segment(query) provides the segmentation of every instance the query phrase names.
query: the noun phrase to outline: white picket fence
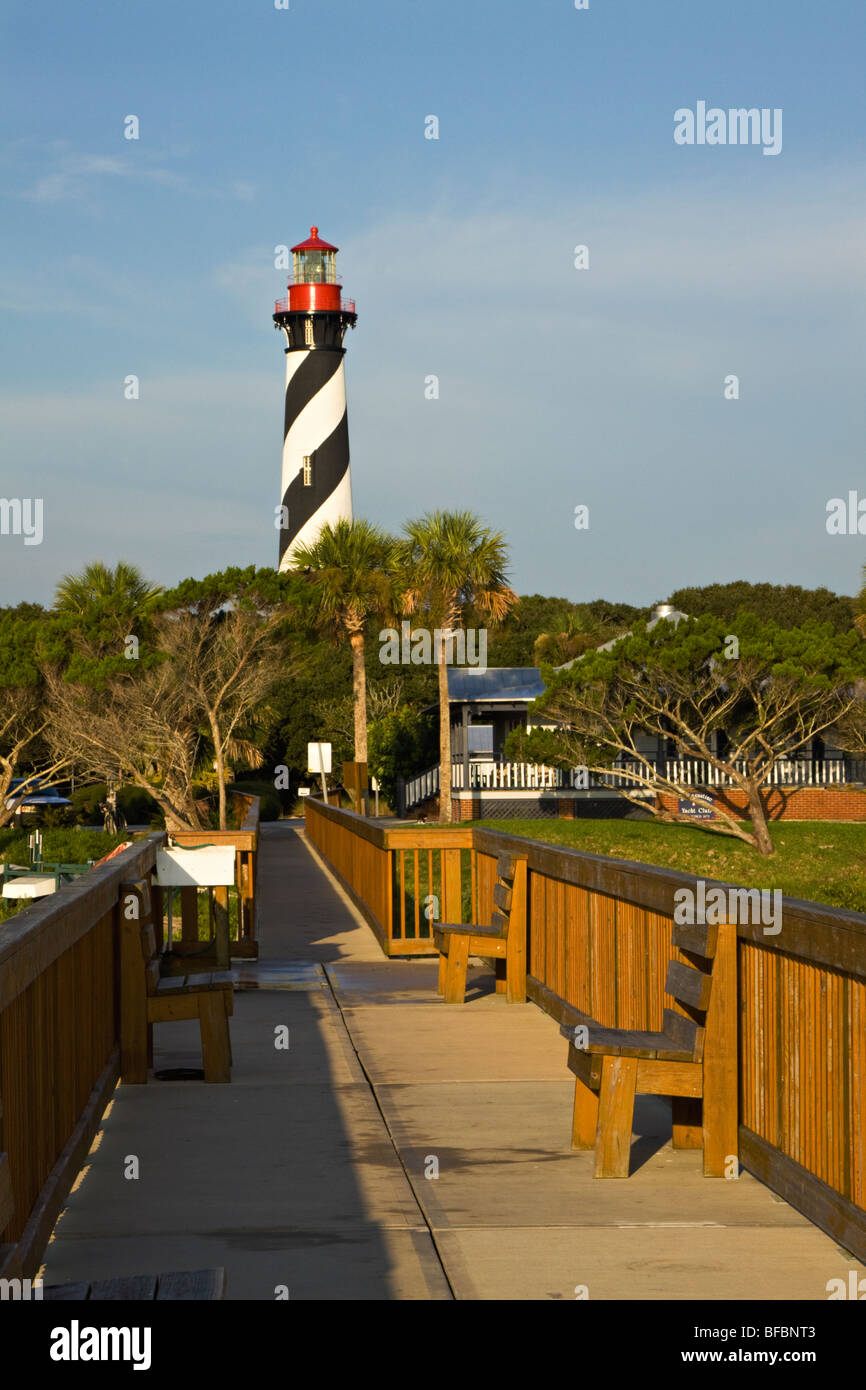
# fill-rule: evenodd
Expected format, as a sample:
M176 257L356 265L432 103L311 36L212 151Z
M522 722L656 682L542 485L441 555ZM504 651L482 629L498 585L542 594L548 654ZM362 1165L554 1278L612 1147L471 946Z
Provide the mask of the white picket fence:
M565 771L541 764L492 760L471 762L469 766L469 790L488 791L585 789L586 773L579 769ZM830 786L866 780L866 763L842 757L821 759L787 759L776 762L767 786ZM681 786L716 787L731 785L731 777L705 761L669 759L665 761L663 774L667 780ZM589 788L618 788L641 786L635 775L645 773L645 766L635 760L625 760L605 775L589 775ZM406 781L404 806L407 811L439 791L439 769L437 765ZM452 764L452 790L464 790L464 767L461 761ZM745 772L745 764L737 764L738 770Z

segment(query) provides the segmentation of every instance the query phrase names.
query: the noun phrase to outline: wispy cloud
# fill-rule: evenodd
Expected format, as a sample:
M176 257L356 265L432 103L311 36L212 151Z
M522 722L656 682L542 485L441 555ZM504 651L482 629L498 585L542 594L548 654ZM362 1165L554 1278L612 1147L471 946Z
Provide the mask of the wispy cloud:
M188 150L149 153L141 149L131 140L123 154L88 153L71 150L61 142L49 142L35 156L41 164L51 166L34 178L31 166L35 161L30 153L24 172L25 184L16 194L20 199L39 204L92 201L94 193L101 183L118 179L145 187L160 187L193 197L222 198L250 203L256 195L256 186L248 180L239 179L196 181L169 165L166 160L188 155Z
M41 203L54 203L90 197L94 179L120 178L184 191L190 186L185 176L175 171L137 158L133 150L128 158L96 154L66 153L59 157L56 167L19 195L26 200Z

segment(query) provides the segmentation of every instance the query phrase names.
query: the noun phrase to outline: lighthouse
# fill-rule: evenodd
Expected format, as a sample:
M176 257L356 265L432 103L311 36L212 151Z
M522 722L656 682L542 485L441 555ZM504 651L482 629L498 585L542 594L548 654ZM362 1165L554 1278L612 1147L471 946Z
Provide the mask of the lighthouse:
M295 547L313 544L324 525L352 519L352 508L343 343L346 329L356 324L355 302L341 298L341 279L335 268L338 248L321 239L314 225L308 239L292 247L293 271L289 281L287 298L276 302L273 320L286 336L286 381L282 474L279 570L290 569Z

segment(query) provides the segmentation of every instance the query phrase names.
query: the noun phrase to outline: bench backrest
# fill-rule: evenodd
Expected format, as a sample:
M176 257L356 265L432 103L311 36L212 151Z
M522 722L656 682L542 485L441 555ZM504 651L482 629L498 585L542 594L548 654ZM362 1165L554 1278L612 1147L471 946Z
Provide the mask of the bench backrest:
M683 1047L691 1051L695 1061L702 1061L706 1029L706 1017L713 985L713 970L719 951L719 927L711 924L675 924L672 931L672 943L679 951L688 956L691 963L673 960L669 963L665 984L665 992L673 997L683 1012L665 1008L663 1014L663 1032Z
M494 907L491 919L491 926L496 927L503 938L507 938L514 909L519 900L525 903L526 858L506 852L497 857L496 879L493 894Z

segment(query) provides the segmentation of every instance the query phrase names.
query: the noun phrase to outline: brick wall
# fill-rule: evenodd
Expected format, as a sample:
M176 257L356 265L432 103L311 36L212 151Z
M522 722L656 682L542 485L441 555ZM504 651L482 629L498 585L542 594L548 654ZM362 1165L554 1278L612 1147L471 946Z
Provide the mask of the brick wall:
M764 793L764 805L768 820L785 820L866 821L866 791L840 788L802 787L798 788L772 788ZM746 812L747 802L745 795L737 791L723 791L714 788L713 794L715 803L740 816ZM678 798L664 792L657 801L667 809L678 811Z

